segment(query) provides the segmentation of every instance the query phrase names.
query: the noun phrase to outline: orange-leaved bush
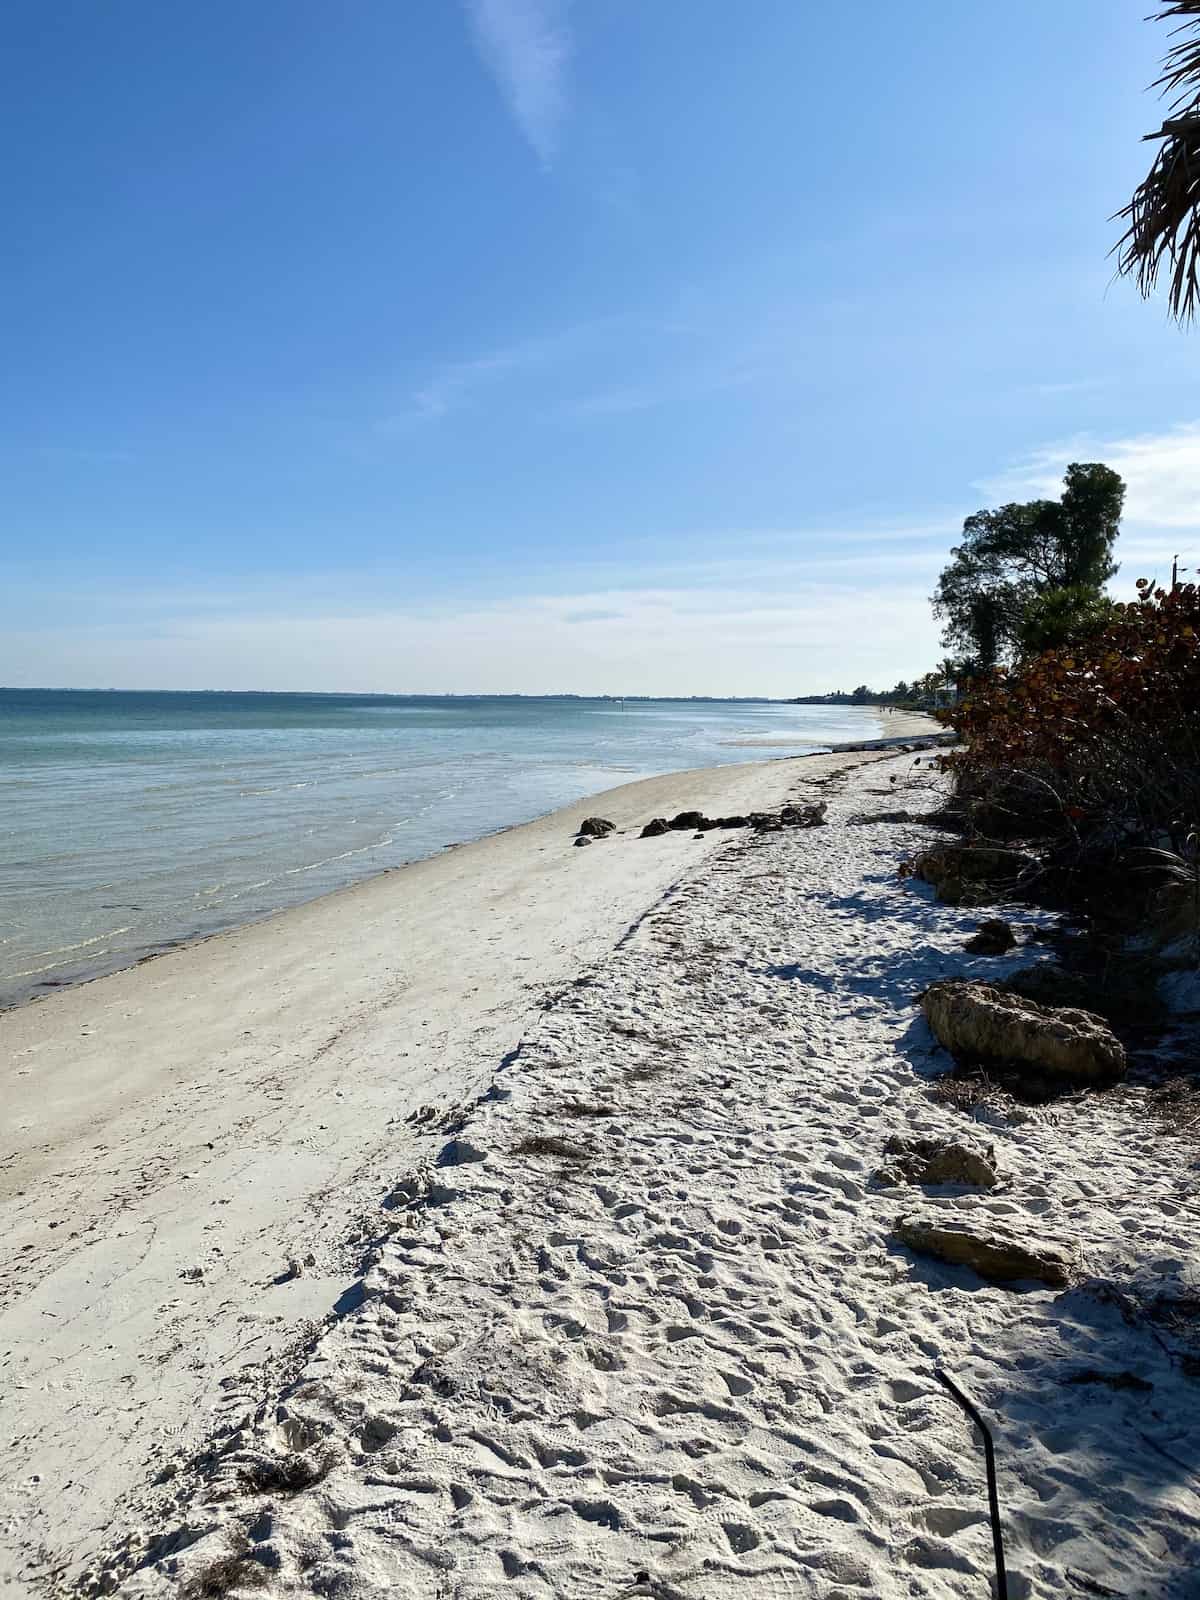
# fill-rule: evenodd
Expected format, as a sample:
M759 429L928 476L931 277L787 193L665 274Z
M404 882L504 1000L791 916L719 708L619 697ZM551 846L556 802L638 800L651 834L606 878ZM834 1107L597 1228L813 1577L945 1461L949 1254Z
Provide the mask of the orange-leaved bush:
M968 744L946 760L966 795L1004 794L1015 827L1033 820L1081 839L1182 845L1194 831L1200 815L1200 590L1192 583L1168 591L1138 580L1139 599L1113 607L1112 621L1093 636L1036 656L1011 669L997 669L973 682L962 700L942 716Z

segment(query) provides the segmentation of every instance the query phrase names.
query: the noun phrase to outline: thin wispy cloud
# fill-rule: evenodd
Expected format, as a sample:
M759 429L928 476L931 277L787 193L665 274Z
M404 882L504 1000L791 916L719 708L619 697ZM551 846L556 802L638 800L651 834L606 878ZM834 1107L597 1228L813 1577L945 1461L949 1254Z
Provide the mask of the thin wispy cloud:
M413 414L417 419L437 420L459 407L480 385L520 364L521 358L517 352L502 352L491 356L447 365L432 375L429 381L413 393Z
M404 407L379 419L374 426L377 434L397 436L422 425L436 423L472 405L489 386L506 377L543 363L547 358L546 346L531 344L498 351L475 358L445 363L433 369L409 396Z
M380 419L375 425L377 433L394 434L423 423L436 422L469 407L501 380L528 377L601 350L610 336L627 324L623 318L599 318L519 341L465 359L446 361L431 367L409 395L403 408Z
M626 384L598 391L563 405L556 414L556 420L586 420L594 418L619 417L681 404L690 404L699 399L750 385L764 375L761 368L737 365L707 373L693 373L668 382L650 382Z
M557 151L567 104L566 72L571 50L564 0L467 0L467 10L477 49L495 81L517 125L545 168L549 168Z
M1113 380L1105 377L1092 377L1054 382L1040 382L1027 386L1027 391L1044 397L1056 397L1087 393L1110 386Z

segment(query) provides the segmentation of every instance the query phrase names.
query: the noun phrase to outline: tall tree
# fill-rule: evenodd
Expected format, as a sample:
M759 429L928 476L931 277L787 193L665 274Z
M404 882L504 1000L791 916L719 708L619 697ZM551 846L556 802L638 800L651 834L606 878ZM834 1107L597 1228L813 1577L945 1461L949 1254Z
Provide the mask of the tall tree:
M1119 474L1100 463L1072 464L1067 468L1061 499L1009 504L975 513L964 521L964 541L951 552L952 559L941 574L933 599L934 613L945 621L944 643L965 653L969 670L987 669L1019 646L1024 615L1032 602L1050 592L1070 589L1080 596L1101 595L1105 583L1117 572L1111 553L1118 533L1125 489Z
M1115 249L1119 273L1133 278L1145 298L1156 288L1162 266L1169 266L1168 304L1174 317L1190 322L1200 304L1200 0L1161 0L1157 20L1183 19L1171 32L1175 42L1164 55L1162 75L1150 86L1173 98L1159 130L1144 137L1161 143L1149 172L1118 217L1128 224Z

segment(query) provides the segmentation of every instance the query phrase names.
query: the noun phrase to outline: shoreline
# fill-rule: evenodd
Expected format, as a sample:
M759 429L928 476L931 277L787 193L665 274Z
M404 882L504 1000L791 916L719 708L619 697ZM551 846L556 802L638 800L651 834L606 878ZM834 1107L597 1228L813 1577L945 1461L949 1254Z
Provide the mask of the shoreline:
M422 1106L449 1123L484 1090L554 997L612 952L661 898L729 848L738 833L636 837L649 817L695 808L718 814L777 809L791 794L843 770L894 758L880 751L723 764L617 786L563 809L0 1014L4 1069L0 1082L0 1426L11 1441L9 1482L0 1487L0 1574L37 1592L30 1552L53 1551L76 1573L137 1483L242 1410L298 1337L335 1313L358 1271L364 1217L377 1214L380 1192L419 1157ZM579 821L599 808L625 831L586 850L573 848Z
M379 879L383 879L438 856L506 833L600 799L614 790L631 787L627 780L598 790L565 807L555 807L502 827L442 844L436 851L370 872L336 888L220 926L184 933L158 944L114 954L111 960L99 960L94 966L82 962L75 976L38 982L0 1007L0 1017L187 949L265 923ZM884 738L794 749L789 741L729 741L729 747L780 750L779 755L761 760L789 760L883 749L921 741L945 742L944 730L923 714L904 712L896 715L905 719L905 728ZM634 779L634 784L710 771L710 768L680 769L648 779ZM730 767L752 763L729 762Z

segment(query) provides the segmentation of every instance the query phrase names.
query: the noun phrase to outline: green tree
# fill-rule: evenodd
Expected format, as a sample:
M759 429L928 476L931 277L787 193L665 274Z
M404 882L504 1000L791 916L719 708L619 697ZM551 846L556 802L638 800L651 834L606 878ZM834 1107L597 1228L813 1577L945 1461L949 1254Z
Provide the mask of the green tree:
M1107 596L1089 587L1076 585L1047 591L1032 598L1026 607L1017 629L1017 643L1021 657L1028 658L1046 651L1080 643L1100 633L1114 619L1115 603Z
M943 643L964 652L972 670L985 670L1019 649L1022 622L1033 601L1055 590L1074 589L1100 597L1105 583L1117 572L1111 553L1118 533L1125 489L1119 474L1101 463L1074 464L1067 467L1061 499L1009 504L977 512L965 520L963 542L951 551L952 559L941 574L933 599L934 612L945 622Z

